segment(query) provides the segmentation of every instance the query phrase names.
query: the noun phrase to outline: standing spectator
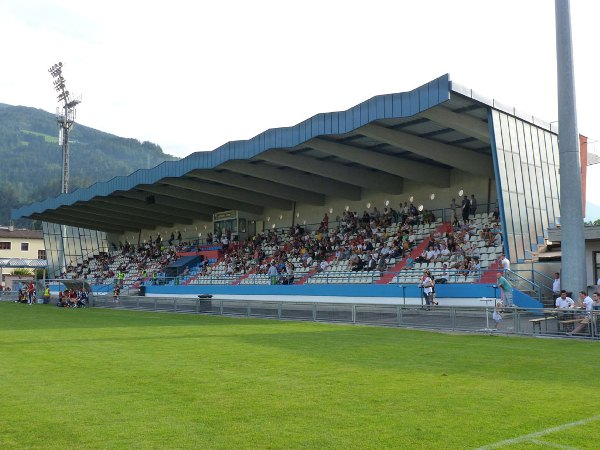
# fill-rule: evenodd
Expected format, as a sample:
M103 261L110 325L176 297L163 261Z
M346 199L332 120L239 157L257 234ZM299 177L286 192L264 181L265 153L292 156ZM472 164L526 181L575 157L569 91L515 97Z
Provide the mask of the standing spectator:
M229 240L227 236L227 234L223 234L221 239L222 249L223 253L227 253L227 251L229 247Z
M471 195L470 204L470 214L474 216L475 216L477 209L477 202L475 198L474 194Z
M500 256L499 261L503 271L505 273L510 270L510 260L506 257L504 253L503 252Z
M513 287L503 275L502 273L498 272L497 275L497 287L500 288L501 294L501 302L505 305L503 306L509 307L513 306L512 295L513 297Z
M50 299L50 289L49 285L46 285L43 295L43 302L44 304L48 304Z
M552 287L554 295L557 296L559 296L561 291L560 282L560 275L557 271L555 274L554 272L554 278Z
M36 296L35 287L33 282L32 280L29 284L28 289L28 302L26 303L31 304L36 303Z
M423 288L423 293L426 303L428 307L433 304L432 292L433 290L433 281L428 270L424 270L423 275L421 279L421 285Z
M471 208L470 202L467 195L465 195L462 201L461 210L462 208L462 215L463 223L467 223L469 219L469 216Z
M451 224L455 225L457 222L457 206L455 198L452 198L452 200L450 204L451 220Z
M270 278L270 284L273 285L277 284L277 282L278 272L274 262L272 262L267 272L267 274Z
M183 243L182 242L182 238L181 231L178 231L177 239L179 244Z
M500 219L500 215L499 208L497 205L494 209L493 214L494 221L498 222Z

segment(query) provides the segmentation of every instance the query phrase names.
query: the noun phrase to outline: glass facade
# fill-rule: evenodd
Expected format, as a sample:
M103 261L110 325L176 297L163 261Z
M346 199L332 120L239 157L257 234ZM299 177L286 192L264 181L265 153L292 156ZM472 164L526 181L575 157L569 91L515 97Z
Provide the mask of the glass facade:
M559 159L557 135L527 122L491 108L489 121L493 129L493 151L496 173L498 197L503 218L504 250L512 261L521 261L531 258L531 251L537 251L537 243L543 243L543 238L549 225L554 225L559 214Z
M72 265L76 265L86 259L99 253L108 251L108 243L105 232L100 231L68 226L47 222L42 222L48 268L49 277L57 276L64 271L67 266Z

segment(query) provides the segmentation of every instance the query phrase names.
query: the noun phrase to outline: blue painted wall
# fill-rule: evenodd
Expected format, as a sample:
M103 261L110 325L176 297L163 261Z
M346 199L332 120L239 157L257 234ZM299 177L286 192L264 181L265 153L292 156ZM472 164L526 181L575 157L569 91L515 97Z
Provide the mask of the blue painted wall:
M201 294L224 295L283 295L316 296L365 297L403 298L403 294L408 298L421 297L421 290L415 285L405 285L404 293L401 285L350 284L346 285L336 284L329 285L321 284L287 286L283 285L249 285L239 286L217 285L169 286L147 286L145 291L149 294L160 295L194 295ZM457 285L453 284L443 285L437 284L436 289L436 298L471 298L494 297L494 289L492 285Z

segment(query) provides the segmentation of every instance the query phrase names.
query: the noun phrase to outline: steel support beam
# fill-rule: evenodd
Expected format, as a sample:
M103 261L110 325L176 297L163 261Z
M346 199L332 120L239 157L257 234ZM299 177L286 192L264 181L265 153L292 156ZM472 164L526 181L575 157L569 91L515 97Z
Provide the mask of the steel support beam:
M146 209L137 209L114 203L107 202L102 199L94 199L90 201L89 206L102 211L106 211L114 213L125 214L131 216L148 220L156 219L168 222L176 221L177 223L188 224L188 225L193 223L192 219L188 217L181 217L171 214L165 214L158 211L153 211Z
M221 208L224 210L240 210L255 214L262 214L263 208L255 204L251 204L232 200L222 197L206 194L200 194L195 191L163 185L138 185L136 189L151 194L160 195L177 199L183 199L187 202L195 203L199 205L210 205Z
M152 210L157 206L164 209L168 208L172 208L182 215L188 214L192 218L201 218L202 215L209 216L212 220L212 215L216 212L224 211L226 208L212 206L200 203L188 201L160 195L151 194L137 190L132 190L128 191L122 191L118 192L119 197L108 197L111 201L120 202L127 200L138 202L135 204L130 202L130 206L136 208L142 208ZM154 203L148 203L148 197L154 198Z
M164 178L161 183L178 188L186 189L200 193L223 197L232 200L244 202L251 204L263 206L272 206L276 208L287 210L291 210L292 204L290 201L258 193L254 193L250 191L225 185L220 185L204 182L196 178Z
M453 129L488 144L490 143L489 129L487 123L471 116L464 114L460 114L441 106L429 109L420 113L419 115L445 127Z
M132 214L128 212L110 210L92 205L93 204L88 204L84 205L76 205L73 211L100 218L109 218L113 220L120 220L132 223L139 223L157 226L172 226L174 222L173 222L172 218L164 219L157 217L160 215L150 216L143 216Z
M486 155L469 150L417 136L404 132L383 127L378 125L368 124L356 131L365 136L414 153L450 166L460 170L481 176L490 178L494 177L493 165L491 155Z
M310 147L325 153L341 158L394 175L415 181L430 184L439 187L448 187L450 184L450 170L390 155L378 153L348 145L317 138L305 143Z
M90 216L94 217L88 217L77 208L70 206L63 206L56 210L56 215L63 215L71 218L75 220L79 219L86 220L91 223L97 222L109 225L128 227L134 227L129 229L137 229L146 228L147 224L143 221L126 218L111 216L99 214L98 212L90 212Z
M260 163L252 163L248 161L236 160L227 162L219 167L233 172L273 181L282 184L317 193L322 193L331 197L342 198L352 200L360 200L361 196L361 188L351 183L353 181L342 182L288 168L282 168Z
M196 219L205 220L210 220L212 217L212 213L197 213L188 209L169 207L156 203L151 205L141 200L137 200L130 198L104 197L95 201L99 203L105 204L111 207L121 207L126 208L134 212L138 212L142 214L152 214L156 212L163 215L173 217L181 223L187 223Z
M266 180L254 177L241 176L230 172L198 171L194 171L187 175L198 179L207 180L231 186L250 191L256 192L280 199L317 205L325 205L325 196L323 195L291 187L285 184L280 184L270 180Z
M121 234L127 231L139 231L136 229L129 229L125 227L118 227L111 225L104 224L96 222L91 222L73 219L69 217L61 216L57 214L49 213L32 214L30 218L58 224L87 229L98 230L108 232Z
M281 151L271 151L260 154L260 159L308 172L342 182L348 182L365 188L393 194L398 194L402 193L403 182L401 178L381 172L373 171L356 167L352 167L341 164L328 161L319 160L305 156Z

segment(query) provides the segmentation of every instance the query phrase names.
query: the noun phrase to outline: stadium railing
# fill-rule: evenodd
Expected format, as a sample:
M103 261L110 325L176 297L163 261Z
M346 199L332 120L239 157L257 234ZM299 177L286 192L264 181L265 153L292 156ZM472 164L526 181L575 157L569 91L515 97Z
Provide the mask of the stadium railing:
M600 340L600 311L596 310L587 313L582 310L543 309L533 312L515 307L498 309L493 308L493 299L482 299L482 307L448 307L440 306L429 309L425 306L413 305L362 303L338 303L287 301L268 301L159 297L122 297L118 303L108 296L94 298L95 307L215 315L237 317L326 322L441 330L460 332L470 332L538 336L575 337L583 339ZM503 317L497 328L495 328L494 313L498 313ZM582 321L584 325L577 329Z

